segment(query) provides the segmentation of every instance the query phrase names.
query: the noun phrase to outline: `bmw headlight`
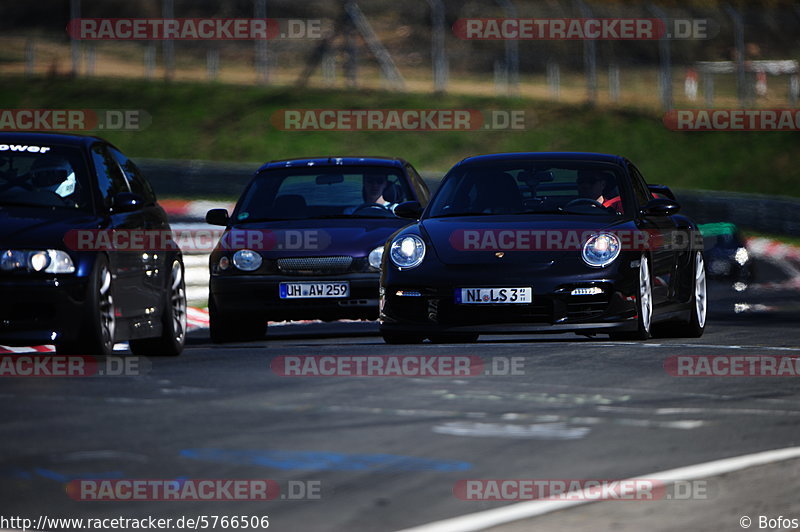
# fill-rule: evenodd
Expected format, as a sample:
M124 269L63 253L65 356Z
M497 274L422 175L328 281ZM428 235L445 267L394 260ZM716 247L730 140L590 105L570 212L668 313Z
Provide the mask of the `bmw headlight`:
M618 257L621 250L620 242L618 237L611 233L598 233L590 236L585 243L582 249L582 258L589 266L596 267L604 267L612 263Z
M233 258L233 263L235 267L243 271L255 271L262 265L262 258L260 254L254 251L247 249L235 251Z
M73 273L75 270L74 264L71 258L66 252L60 250L49 249L45 250L3 250L0 253L0 270L5 271L24 270L35 272L54 273L58 274L69 273Z
M369 253L368 260L370 266L375 269L379 270L381 266L382 259L384 250L384 246L379 246L374 249Z
M390 247L390 257L393 263L401 269L408 269L416 267L423 261L426 250L425 242L419 237L415 235L403 235L394 239Z

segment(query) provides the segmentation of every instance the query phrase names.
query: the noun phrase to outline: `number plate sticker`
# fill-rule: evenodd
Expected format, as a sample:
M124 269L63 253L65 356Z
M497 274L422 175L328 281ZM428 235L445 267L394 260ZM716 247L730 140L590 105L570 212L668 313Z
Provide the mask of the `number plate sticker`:
M279 288L279 294L281 299L318 298L340 298L349 297L349 281L339 281L337 282L288 282L280 283Z
M461 288L455 290L455 302L458 304L523 304L532 302L532 287L515 287L511 288Z

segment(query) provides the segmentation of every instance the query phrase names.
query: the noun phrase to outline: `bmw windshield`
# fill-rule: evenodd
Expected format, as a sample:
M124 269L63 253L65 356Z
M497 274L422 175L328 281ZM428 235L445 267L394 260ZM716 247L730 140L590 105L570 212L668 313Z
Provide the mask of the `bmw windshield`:
M333 167L316 167L286 168L266 171L257 176L246 191L234 215L234 222L239 223L269 220L343 218L394 218L394 209L398 204L413 199L406 179L398 168L366 166L337 166Z
M4 145L0 146L0 205L18 205L40 207L77 209L90 211L92 203L91 189L82 152L77 148L60 146Z
M445 180L432 202L427 216L432 218L443 217L491 215L539 214L561 214L623 216L628 203L626 190L620 169L614 165L583 161L531 161L515 160L511 161L457 166Z

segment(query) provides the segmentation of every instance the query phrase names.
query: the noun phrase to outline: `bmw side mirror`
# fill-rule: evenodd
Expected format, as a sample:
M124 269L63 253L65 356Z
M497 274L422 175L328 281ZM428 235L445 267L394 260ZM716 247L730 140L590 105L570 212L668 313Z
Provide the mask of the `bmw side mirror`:
M394 210L395 215L402 218L417 219L421 216L423 210L421 204L417 201L407 201L397 205Z
M675 200L664 198L651 199L640 211L641 216L670 216L679 212L680 206Z
M144 207L144 199L138 194L130 192L121 192L112 197L111 208L114 213L123 213L135 211Z
M219 208L221 209L212 209L207 212L205 218L206 222L211 225L223 226L227 226L229 221L229 216L227 210Z

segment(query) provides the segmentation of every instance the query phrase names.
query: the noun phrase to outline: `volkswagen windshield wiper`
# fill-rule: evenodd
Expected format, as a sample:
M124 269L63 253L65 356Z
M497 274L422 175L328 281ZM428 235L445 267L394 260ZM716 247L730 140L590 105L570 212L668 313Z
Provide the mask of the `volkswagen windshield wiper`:
M317 219L332 219L355 218L387 218L394 217L394 215L390 216L378 215L361 215L353 213L351 214L335 214L315 216L310 218Z
M293 219L281 218L269 218L266 217L262 218L254 218L252 219L248 218L240 220L230 220L235 224L256 223L260 222L283 221L291 220Z
M457 213L447 213L441 214L434 216L430 216L430 218L437 218L458 217L477 216L481 216L498 215L494 213L478 212L459 212Z

